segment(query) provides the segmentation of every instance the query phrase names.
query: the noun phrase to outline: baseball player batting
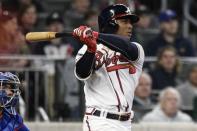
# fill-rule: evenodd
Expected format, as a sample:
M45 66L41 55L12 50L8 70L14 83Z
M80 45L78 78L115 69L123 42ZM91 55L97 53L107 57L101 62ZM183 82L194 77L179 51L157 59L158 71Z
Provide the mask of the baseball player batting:
M84 26L74 29L73 34L84 46L79 50L76 59L75 74L78 79L84 81L85 85L84 89L86 102L86 109L84 117L83 126L83 131L131 131L131 120L134 114L132 110L132 104L134 96L134 92L138 82L141 73L144 60L144 52L142 46L136 42L130 41L133 25L135 23L139 21L139 17L131 13L130 9L124 5L120 4L116 4L108 7L101 12L98 18L99 32L93 31L88 27ZM97 39L102 39L104 43L97 43Z
M16 105L17 105L19 100L20 92L19 88L20 82L17 76L9 72L4 72L6 73L0 72L0 131L29 131L29 129L24 125L22 117L16 112Z

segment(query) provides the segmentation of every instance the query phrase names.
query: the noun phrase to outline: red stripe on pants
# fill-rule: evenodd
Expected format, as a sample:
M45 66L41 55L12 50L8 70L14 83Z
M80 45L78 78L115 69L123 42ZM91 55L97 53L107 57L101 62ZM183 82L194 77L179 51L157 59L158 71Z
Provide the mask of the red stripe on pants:
M87 115L86 122L87 126L89 130L90 131L91 131L89 122L88 121L88 117Z

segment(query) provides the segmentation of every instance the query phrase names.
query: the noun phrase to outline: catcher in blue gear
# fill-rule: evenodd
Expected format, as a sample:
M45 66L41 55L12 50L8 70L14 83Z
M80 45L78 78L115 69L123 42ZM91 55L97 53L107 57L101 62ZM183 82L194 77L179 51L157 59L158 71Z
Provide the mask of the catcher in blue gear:
M9 72L4 72L6 73L0 72L0 131L29 131L29 129L23 124L23 120L21 116L17 113L15 108L19 101L20 91L19 86L20 88L20 83L19 78L15 75Z

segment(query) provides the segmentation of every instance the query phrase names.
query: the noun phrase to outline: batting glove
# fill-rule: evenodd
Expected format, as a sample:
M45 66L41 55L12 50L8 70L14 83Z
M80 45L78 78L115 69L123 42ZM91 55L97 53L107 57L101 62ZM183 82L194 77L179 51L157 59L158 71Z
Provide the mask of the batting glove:
M95 53L96 51L96 45L97 47L96 43L97 43L96 41L98 37L98 33L95 32L91 30L92 29L86 26L81 26L79 27L75 29L74 28L73 35L73 36L77 38L83 43L87 45L89 53L90 52Z
M91 37L92 36L92 32L91 28L90 28L86 26L81 26L73 30L73 36L74 36L81 39L82 40L87 37Z

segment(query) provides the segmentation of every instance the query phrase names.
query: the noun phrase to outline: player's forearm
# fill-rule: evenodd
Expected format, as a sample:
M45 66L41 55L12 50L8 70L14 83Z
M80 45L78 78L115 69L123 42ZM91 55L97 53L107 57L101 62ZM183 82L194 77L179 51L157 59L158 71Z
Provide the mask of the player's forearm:
M81 78L87 78L91 73L92 72L95 61L95 53L91 53L87 51L86 52L76 64L76 71L77 75Z
M107 34L99 33L99 38L105 41L106 42L101 43L113 50L119 52L123 55L130 60L135 61L138 57L139 53L138 51L138 47L134 44L131 43L130 40L124 37L121 37L117 35L111 34Z

